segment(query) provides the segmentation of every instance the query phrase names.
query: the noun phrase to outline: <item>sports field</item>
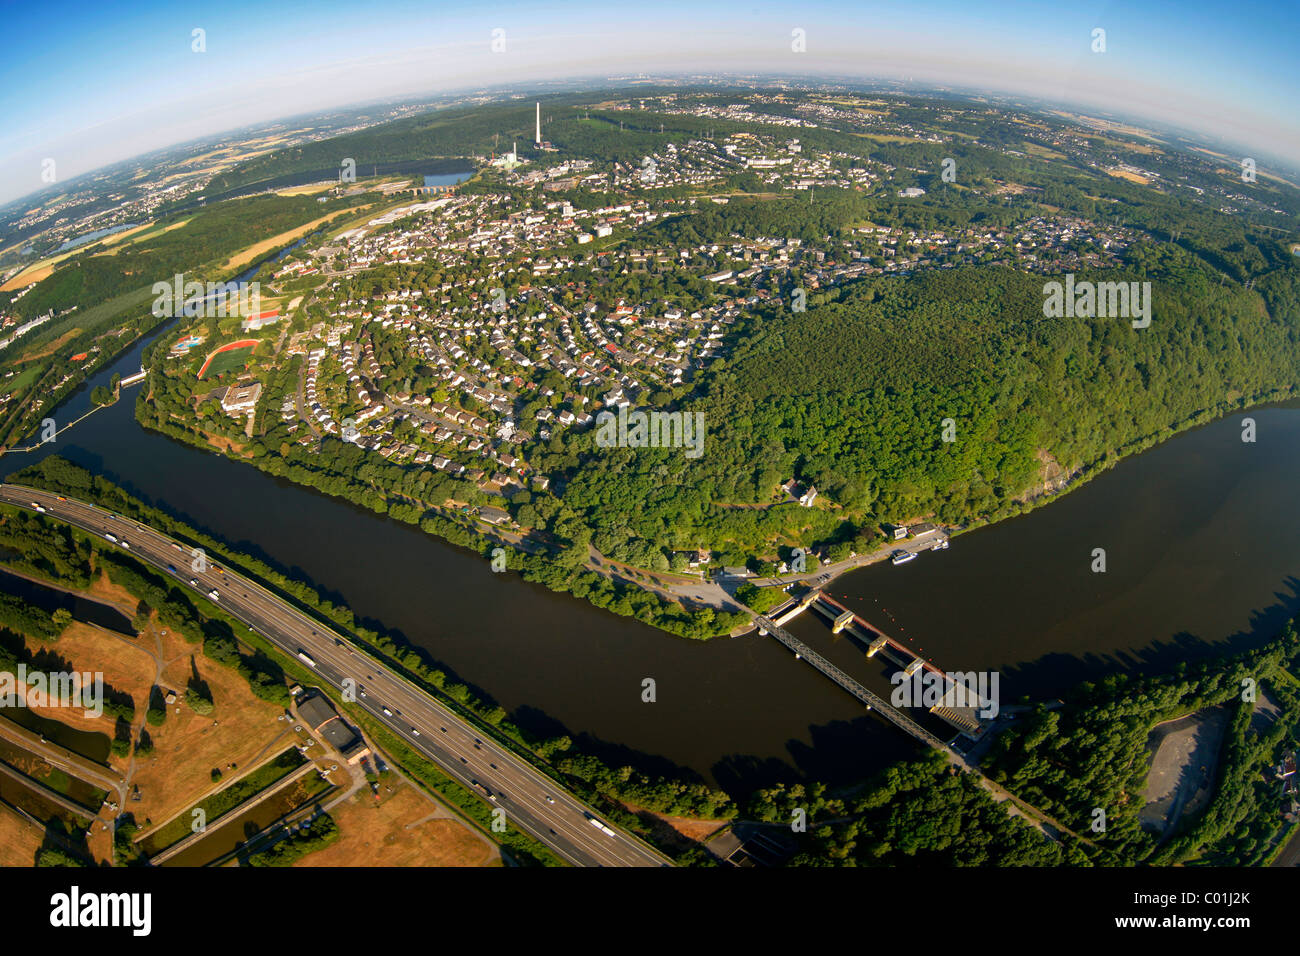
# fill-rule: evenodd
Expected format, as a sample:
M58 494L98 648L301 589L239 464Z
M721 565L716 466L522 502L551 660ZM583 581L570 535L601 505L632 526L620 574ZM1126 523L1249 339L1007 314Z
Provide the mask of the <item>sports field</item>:
M242 340L219 347L208 355L197 376L200 380L229 371L241 369L251 356L252 349L257 345L257 340Z

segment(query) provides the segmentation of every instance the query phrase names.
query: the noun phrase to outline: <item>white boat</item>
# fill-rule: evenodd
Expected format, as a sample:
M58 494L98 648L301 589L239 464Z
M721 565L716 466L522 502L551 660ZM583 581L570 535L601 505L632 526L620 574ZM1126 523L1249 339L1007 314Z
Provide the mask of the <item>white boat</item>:
M895 551L891 559L891 563L895 565L899 565L907 563L913 560L917 557L916 553L903 550Z

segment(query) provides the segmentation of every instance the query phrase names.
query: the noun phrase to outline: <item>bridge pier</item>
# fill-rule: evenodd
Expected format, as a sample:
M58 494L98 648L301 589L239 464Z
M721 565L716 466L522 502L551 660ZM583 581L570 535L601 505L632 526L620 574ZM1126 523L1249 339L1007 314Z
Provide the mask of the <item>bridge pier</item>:
M852 611L846 610L835 619L832 626L832 634L838 634L849 624L853 621L854 615Z
M894 707L824 658L814 650L801 642L779 625L760 615L755 615L756 622L765 625L771 635L795 653L795 658L805 660L844 689L859 699L869 710L874 709L877 713L924 743L954 759L958 759L943 741L908 717L899 709Z
M886 636L881 635L872 641L866 654L867 658L872 658L881 650L885 647L888 642Z

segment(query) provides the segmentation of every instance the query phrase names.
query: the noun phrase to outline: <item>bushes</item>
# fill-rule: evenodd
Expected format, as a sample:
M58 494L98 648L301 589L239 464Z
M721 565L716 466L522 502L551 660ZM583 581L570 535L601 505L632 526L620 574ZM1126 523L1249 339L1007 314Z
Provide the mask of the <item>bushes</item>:
M151 725L156 727L162 725L167 715L167 706L161 689L155 684L151 689L146 714L146 721Z
M787 600L789 595L780 588L776 587L759 587L751 583L746 582L739 587L736 592L737 599L760 614L764 614Z
M206 696L192 685L185 690L184 701L200 716L208 716L212 714L214 709L214 704L211 698Z
M32 606L12 595L0 593L0 625L35 640L52 641L58 636L62 629L54 621L52 616L41 609Z
M266 850L249 857L249 864L255 867L273 866L278 867L291 865L312 852L324 848L337 840L340 834L337 824L328 814L323 812L297 831Z

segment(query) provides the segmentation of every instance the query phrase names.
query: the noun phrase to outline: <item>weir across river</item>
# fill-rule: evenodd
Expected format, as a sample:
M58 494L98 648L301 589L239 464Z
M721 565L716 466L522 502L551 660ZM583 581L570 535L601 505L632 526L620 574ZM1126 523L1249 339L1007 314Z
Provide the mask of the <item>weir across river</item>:
M866 648L866 658L883 657L899 669L893 680L907 699L904 706L922 706L973 741L983 736L997 712L996 702L987 699L987 683L980 684L982 694L976 691L973 676L946 673L821 591L811 590L798 599L792 599L771 613L770 626L760 625L760 630L772 634L846 689L916 737L912 726L919 726L902 712L897 703L888 703L783 630L789 640L777 634L781 626L806 609L813 608L831 623L833 634L848 633ZM896 712L910 727L893 718L890 712ZM792 641L804 649L793 648Z
M771 620L760 615L756 619L760 634L769 634L792 650L798 658L805 660L869 707L925 744L946 753L951 753L949 746L882 698L871 691Z

